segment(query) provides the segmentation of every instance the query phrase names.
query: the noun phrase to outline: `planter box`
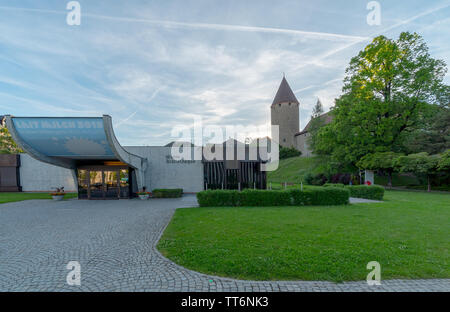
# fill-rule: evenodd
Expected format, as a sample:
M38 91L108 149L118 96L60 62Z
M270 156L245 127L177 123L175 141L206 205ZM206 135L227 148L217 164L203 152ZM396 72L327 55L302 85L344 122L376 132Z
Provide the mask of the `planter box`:
M58 201L62 201L64 197L64 195L52 195L53 200Z
M141 200L148 200L149 198L149 194L145 194L147 195L138 195Z

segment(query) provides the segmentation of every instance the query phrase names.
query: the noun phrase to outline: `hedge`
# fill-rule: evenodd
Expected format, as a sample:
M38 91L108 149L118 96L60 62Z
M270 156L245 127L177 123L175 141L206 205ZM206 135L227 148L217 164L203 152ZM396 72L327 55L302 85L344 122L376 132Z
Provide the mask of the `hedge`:
M239 197L240 192L236 190L207 190L197 193L197 200L200 207L206 207L235 206L239 205Z
M373 186L363 185L346 185L338 183L335 184L331 183L327 183L322 186L327 187L344 187L350 190L350 197L370 199L378 200L382 200L384 195L384 188L380 186L372 185Z
M371 185L373 186L361 185L355 185L351 186L346 186L345 188L350 190L350 197L369 199L376 200L382 200L384 195L384 191L385 191L383 187L379 186Z
M334 187L317 187L311 188L309 187L303 191L297 189L291 190L294 201L294 205L341 205L349 203L350 191L344 188Z
M344 187L346 186L342 183L326 183L322 186L327 187Z
M349 203L349 190L342 188L326 187L328 188L319 187L314 188L309 188L302 191L298 189L284 190L258 190L246 189L241 192L233 190L208 190L197 193L197 197L200 207L238 206L288 206L292 205L296 206L309 205L340 205Z
M155 189L152 191L153 197L158 198L175 198L182 197L183 191L183 189Z
M239 205L242 206L286 206L291 205L291 195L289 191L281 190L282 191L266 190L260 190L246 189L239 193L239 200L240 198Z

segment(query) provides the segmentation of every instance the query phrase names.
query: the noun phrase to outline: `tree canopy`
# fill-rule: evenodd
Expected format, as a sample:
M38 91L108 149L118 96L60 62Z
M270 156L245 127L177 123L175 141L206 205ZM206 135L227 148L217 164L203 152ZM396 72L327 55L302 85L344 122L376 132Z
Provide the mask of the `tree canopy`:
M21 153L23 152L17 145L13 140L8 130L4 124L0 124L0 154L12 154Z
M344 81L343 94L336 100L334 108L331 113L334 117L333 122L320 128L316 133L313 149L315 154L329 154L336 160L344 163L355 164L364 156L371 153L388 152L403 152L404 133L410 133L422 128L430 105L438 105L446 95L447 86L443 85L443 79L447 70L446 65L443 61L432 58L422 37L415 33L404 32L395 40L381 36L377 37L351 60L346 72L346 77Z

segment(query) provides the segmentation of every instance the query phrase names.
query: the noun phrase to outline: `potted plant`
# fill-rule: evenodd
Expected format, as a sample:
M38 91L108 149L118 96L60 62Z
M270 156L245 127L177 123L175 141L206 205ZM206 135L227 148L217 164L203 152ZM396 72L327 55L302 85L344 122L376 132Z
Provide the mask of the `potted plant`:
M65 194L64 187L55 187L56 191L49 194L52 196L53 200L59 201L63 200Z
M142 191L137 192L137 194L141 200L146 200L150 197L151 193L146 191L146 187L144 186L142 190Z

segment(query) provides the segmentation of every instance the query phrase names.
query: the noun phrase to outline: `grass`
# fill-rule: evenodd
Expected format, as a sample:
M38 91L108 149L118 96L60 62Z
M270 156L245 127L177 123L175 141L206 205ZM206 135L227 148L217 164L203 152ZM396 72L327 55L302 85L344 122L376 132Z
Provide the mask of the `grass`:
M365 280L368 273L366 266L369 261L378 261L381 265L381 279L406 278L450 278L449 244L450 194L395 191L386 191L384 203L337 206L236 208L202 208L178 209L158 245L158 249L167 257L177 263L190 269L209 274L249 280L323 280L334 281Z
M37 199L51 199L52 197L47 193L32 193L12 192L4 192L0 193L0 204L3 203L14 202L26 200ZM77 193L66 193L65 197L63 198L67 199L71 198L75 198L77 197Z
M267 173L267 178L269 182L275 182L282 183L286 182L297 183L304 181L304 176L310 172L315 174L322 172L320 163L322 163L318 157L293 157L281 160L280 160L278 169Z

